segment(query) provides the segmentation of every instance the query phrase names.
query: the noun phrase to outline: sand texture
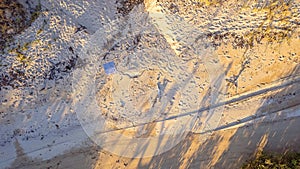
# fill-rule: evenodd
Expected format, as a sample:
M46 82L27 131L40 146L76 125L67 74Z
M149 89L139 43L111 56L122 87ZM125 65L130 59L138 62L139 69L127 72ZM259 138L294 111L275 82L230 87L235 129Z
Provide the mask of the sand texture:
M1 26L0 39L0 168L102 168L239 168L247 160L263 150L282 153L288 151L299 151L300 103L300 2L296 0L261 1L251 0L243 1L231 0L227 1L215 0L180 1L162 0L122 0L112 1L98 0L90 1L84 0L14 1L10 5L4 0L0 2L0 22L6 22ZM111 62L111 72L107 71L104 65Z

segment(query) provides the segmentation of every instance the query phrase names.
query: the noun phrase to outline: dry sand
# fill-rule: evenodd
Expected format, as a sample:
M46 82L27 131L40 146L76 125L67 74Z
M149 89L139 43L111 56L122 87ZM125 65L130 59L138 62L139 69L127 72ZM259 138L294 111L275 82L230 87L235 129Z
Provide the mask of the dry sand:
M290 150L299 151L298 143L300 139L298 132L300 117L299 56L300 52L299 25L300 5L298 1L293 1L288 4L280 1L269 4L252 2L244 3L233 1L218 3L210 3L206 1L172 3L168 1L147 1L143 4L137 5L129 14L131 7L124 9L124 14L116 14L118 4L108 5L99 0L94 2L65 0L61 1L41 2L45 11L29 28L15 38L20 44L28 44L22 50L25 56L32 56L30 62L22 63L14 58L18 53L18 49L10 50L1 57L5 63L22 71L25 63L25 79L33 79L29 83L31 87L18 85L22 87L1 86L1 130L0 168L239 168L244 162L261 150L283 152ZM72 82L86 88L78 90L75 94L83 99L91 89L97 89L93 99L99 107L88 106L87 110L100 109L102 114L101 118L94 110L87 114L77 112L85 109L77 99L77 107L71 104L75 100ZM127 126L130 128L117 130L118 138L108 135L107 142L100 147L96 144L101 139L94 137L94 131L102 132L106 129L119 129ZM102 54L106 56L108 61L116 61L117 73L106 76L101 66L107 60L101 60ZM96 85L87 83L93 81L81 71L90 60L92 65L101 65L95 69L87 68L88 75L95 75ZM111 31L106 34L100 30L112 30L116 24L123 29L115 36ZM105 127L99 128L96 124L103 125L97 118L106 119ZM132 114L120 114L111 110L130 111ZM76 57L76 66L69 71L67 66L71 65ZM169 136L174 131L181 134L175 139ZM172 89L173 83L179 83L174 94ZM121 21L106 28L103 24ZM90 54L84 54L88 49L96 49ZM46 80L42 78L45 72L50 72ZM106 37L120 42L108 41L104 43ZM163 115L158 111L162 106L165 111ZM167 94L160 96L162 87ZM186 74L192 74L192 78L185 79ZM144 125L149 119L155 123ZM7 66L2 69L3 73L11 67ZM87 77L86 84L79 81ZM130 138L128 142L123 140L123 136ZM130 25L138 22L143 24L135 26ZM150 117L144 114L152 112ZM57 65L54 70L50 65ZM205 44L209 44L206 48L202 48ZM163 117L163 121L155 121ZM201 56L195 58L195 53ZM70 77L70 72L76 74ZM31 74L37 74L34 79ZM185 83L180 83L180 77ZM181 128L179 124L187 125Z

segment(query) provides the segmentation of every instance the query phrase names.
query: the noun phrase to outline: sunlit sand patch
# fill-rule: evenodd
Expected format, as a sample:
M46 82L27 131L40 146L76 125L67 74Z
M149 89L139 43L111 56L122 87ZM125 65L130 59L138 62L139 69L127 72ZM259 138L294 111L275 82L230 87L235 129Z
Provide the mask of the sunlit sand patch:
M128 126L130 124L137 124L139 120L139 122L143 122L142 118L149 118L153 120L157 119L161 115L158 115L155 109L155 104L159 104L161 98L165 91L160 90L165 90L166 87L171 85L174 80L163 71L158 69L153 69L151 70L146 70L142 71L135 77L131 78L128 73L118 73L107 76L107 81L99 90L97 99L103 115L106 116L109 121L116 123L117 126L122 127ZM163 87L164 89L158 89Z

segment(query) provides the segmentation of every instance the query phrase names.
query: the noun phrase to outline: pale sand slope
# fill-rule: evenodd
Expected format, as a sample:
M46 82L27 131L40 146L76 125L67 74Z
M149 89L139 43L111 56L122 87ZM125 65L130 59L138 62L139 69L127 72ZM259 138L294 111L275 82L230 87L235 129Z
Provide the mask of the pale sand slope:
M297 1L286 7L292 12L280 15L289 15L288 19L282 23L277 19L281 17L278 13L269 18L267 6L264 10L256 10L238 7L229 10L230 3L235 3L230 1L219 6L215 7L208 4L196 11L207 15L194 18L195 14L191 14L192 20L189 16L185 19L204 30L203 36L217 44L215 51L226 72L226 77L229 88L224 102L225 106L220 123L213 133L195 134L201 132L196 130L194 134L190 133L183 141L166 153L151 158L133 159L123 158L100 149L90 141L80 126L75 114L70 111L70 89L67 76L57 84L50 80L46 82L46 90L41 91L42 98L24 99L16 97L21 91L24 96L29 96L26 91L17 89L1 91L2 100L9 98L0 110L4 112L1 118L1 167L20 168L46 168L52 166L52 168L180 168L237 168L250 156L261 150L274 151L299 150L297 143L300 139L297 130L299 126L299 62L299 11L299 5ZM72 1L73 5L67 6L68 0L61 3L53 3L43 5L54 11L46 12L29 30L28 35L32 35L30 31L38 31L34 26L41 26L37 22L46 19L51 19L49 30L35 36L31 36L33 49L27 54L41 53L43 48L51 49L50 53L55 62L73 53L68 50L69 44L75 48L85 45L85 41L90 35L84 32L73 34L79 24L87 27L88 32L93 33L99 25L94 25L88 18L101 9L101 5L90 7L88 3L79 1ZM260 38L261 34L265 37L259 43L255 42L253 46L248 48L238 45L239 39L232 43L236 38L230 36L223 38L223 32L236 32L235 36L244 35L249 39L254 38ZM176 7L181 16L192 11L189 5L180 4ZM45 41L34 41L35 37L52 39L54 35L63 40L56 42L52 41L50 48ZM290 32L277 29L281 24L285 24L293 29L293 34L289 37ZM166 36L166 42L173 44L172 49L178 48L178 43ZM278 31L283 35L277 35L279 40L269 40ZM248 33L254 30L261 33L259 35ZM274 24L269 28L263 24L269 25L273 18ZM273 4L274 11L282 9ZM64 10L53 10L57 7ZM247 40L242 43L248 43L252 40ZM282 40L281 36L288 36ZM54 55L52 51L59 51ZM249 24L249 27L242 27ZM210 14L215 12L215 16ZM219 8L220 12L216 12Z
M290 150L299 151L298 143L300 139L298 133L299 124L300 118L291 118L293 119L281 120L270 123L258 123L245 127L230 129L223 131L218 131L203 141L198 134L191 134L183 141L171 150L161 155L151 158L133 159L123 158L102 150L98 147L94 146L90 143L91 146L82 148L74 149L62 155L57 156L52 159L44 161L36 160L26 157L26 155L19 157L13 165L13 168L79 168L152 168L236 168L240 167L245 160L253 157L255 153L262 150L269 151L284 152ZM299 106L295 108L299 110Z

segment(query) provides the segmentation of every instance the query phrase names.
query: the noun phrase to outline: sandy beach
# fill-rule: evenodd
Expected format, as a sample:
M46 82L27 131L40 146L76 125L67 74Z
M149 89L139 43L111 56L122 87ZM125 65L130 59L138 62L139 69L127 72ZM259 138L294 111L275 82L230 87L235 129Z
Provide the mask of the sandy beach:
M187 1L125 0L115 1L53 0L37 2L18 0L24 9L23 14L3 12L4 16L31 18L14 33L3 34L0 68L1 81L0 94L0 168L161 168L240 168L243 163L262 151L282 153L289 151L299 151L300 101L300 47L300 1L295 1L228 1ZM10 29L17 26L13 22L8 25Z

